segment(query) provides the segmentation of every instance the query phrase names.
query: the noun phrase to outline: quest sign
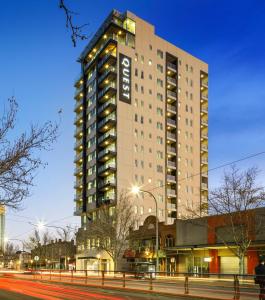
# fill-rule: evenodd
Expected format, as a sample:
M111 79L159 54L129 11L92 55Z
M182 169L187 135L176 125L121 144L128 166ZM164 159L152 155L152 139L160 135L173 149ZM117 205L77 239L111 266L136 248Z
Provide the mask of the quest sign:
M131 104L131 58L120 53L119 56L119 95L120 101L127 102L125 103Z

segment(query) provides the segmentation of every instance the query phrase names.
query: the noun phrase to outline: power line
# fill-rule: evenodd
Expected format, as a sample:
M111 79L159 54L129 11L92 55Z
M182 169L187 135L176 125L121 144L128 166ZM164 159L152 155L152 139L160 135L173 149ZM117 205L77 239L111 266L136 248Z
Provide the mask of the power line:
M181 181L189 179L200 175L214 171L218 169L224 168L224 167L232 165L236 163L244 161L252 158L255 157L265 154L265 151L263 151L261 152L255 153L236 160L231 162L225 163L221 165L214 167L210 169L209 168L207 172L201 172L194 174L191 175L184 178L179 179L175 182L179 183ZM152 191L162 187L164 187L168 184L166 184L156 187L153 188L147 191Z

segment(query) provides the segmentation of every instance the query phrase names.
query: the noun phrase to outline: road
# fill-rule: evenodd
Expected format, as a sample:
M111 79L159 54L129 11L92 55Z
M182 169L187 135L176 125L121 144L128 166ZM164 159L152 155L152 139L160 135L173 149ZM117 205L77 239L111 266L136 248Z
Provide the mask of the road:
M0 299L11 300L34 300L38 299L53 300L63 299L64 300L85 300L83 299L99 300L151 300L155 299L168 300L172 298L166 297L145 295L141 295L125 291L120 291L102 290L101 288L81 287L65 285L61 283L53 283L49 284L36 281L36 282L29 280L23 280L15 278L6 278L2 277L0 280Z

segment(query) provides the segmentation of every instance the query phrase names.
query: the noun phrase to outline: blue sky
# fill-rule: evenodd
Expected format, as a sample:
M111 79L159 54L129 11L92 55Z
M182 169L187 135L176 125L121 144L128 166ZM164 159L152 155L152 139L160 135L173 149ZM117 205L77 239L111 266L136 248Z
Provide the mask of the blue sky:
M121 11L128 9L156 26L157 34L205 61L209 64L209 144L210 168L258 152L265 150L265 32L265 2L261 0L230 1L226 0L176 0L152 1L146 0L122 1L118 0L114 1L99 0L94 2L83 0L65 0L69 6L80 13L76 20L81 24L88 23L87 32L92 35L113 7ZM1 38L0 75L1 87L0 91L1 111L7 98L15 94L20 107L18 122L19 131L26 129L31 122L43 122L48 119L58 120L57 111L62 108L61 133L59 140L52 151L41 155L48 164L47 168L39 170L31 196L24 204L24 210L19 212L11 212L7 214L7 233L10 238L24 239L33 228L26 222L41 219L48 221L58 220L52 224L61 225L68 223L79 224L79 219L72 216L74 207L73 172L73 147L74 93L73 82L80 70L76 59L86 43L81 41L76 48L72 47L70 37L66 30L63 12L58 9L57 0L1 1L0 18ZM240 167L258 165L264 174L265 166L264 155L241 163ZM209 173L211 186L217 184L222 171Z

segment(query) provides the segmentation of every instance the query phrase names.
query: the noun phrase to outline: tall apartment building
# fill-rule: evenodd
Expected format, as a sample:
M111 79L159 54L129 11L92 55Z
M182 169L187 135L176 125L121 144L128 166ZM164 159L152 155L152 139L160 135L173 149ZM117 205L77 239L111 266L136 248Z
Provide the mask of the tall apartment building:
M75 135L76 141L75 146L76 206L75 215L81 216L81 226L79 233L86 230L87 220L96 218L96 211L104 203L112 204L121 192L135 185L141 186L153 192L158 202L158 213L159 221L164 221L168 224L172 224L175 218L180 218L186 215L187 207L207 202L208 176L208 67L205 63L156 35L153 26L130 12L120 13L114 10L104 22L84 50L80 57L81 73L75 83L76 91L75 96L76 128ZM147 216L155 214L154 200L147 195L135 198L135 212L142 216L142 222ZM77 245L79 253L87 253L86 242Z

